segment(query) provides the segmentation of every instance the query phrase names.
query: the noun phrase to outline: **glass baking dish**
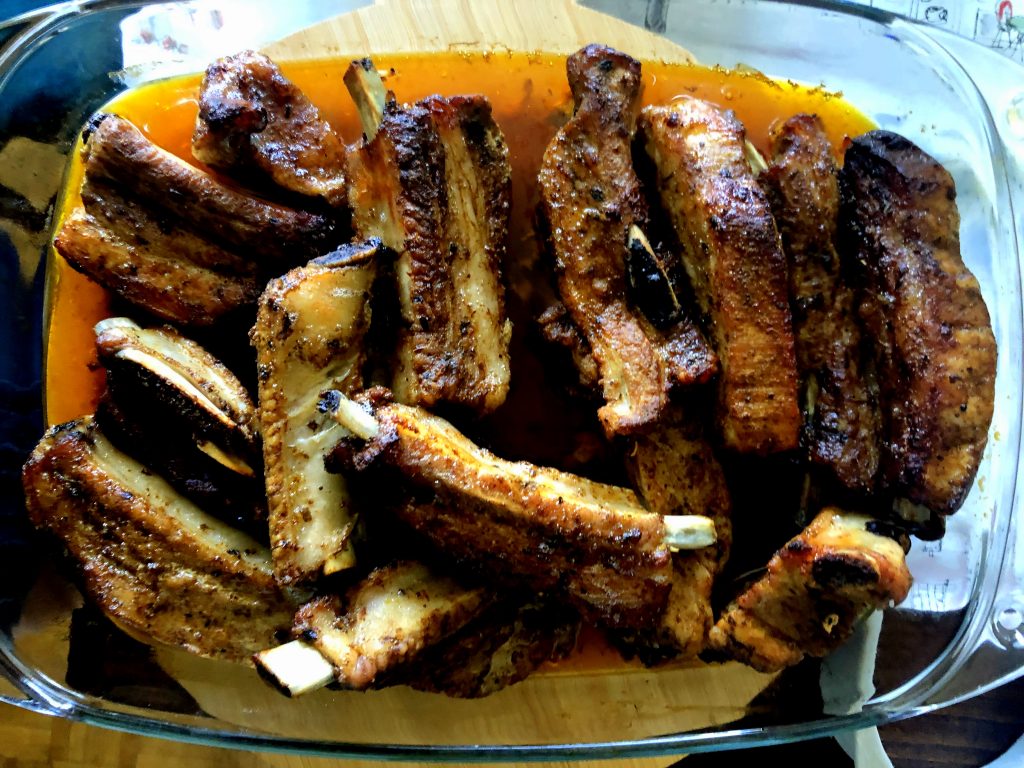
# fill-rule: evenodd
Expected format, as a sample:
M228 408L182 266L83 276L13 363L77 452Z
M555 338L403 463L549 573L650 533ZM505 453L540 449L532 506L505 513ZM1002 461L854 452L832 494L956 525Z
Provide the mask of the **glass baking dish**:
M823 664L806 663L775 679L711 667L654 671L634 670L613 679L601 671L543 675L514 687L515 697L456 702L403 689L366 693L323 692L296 702L276 696L247 670L144 647L107 629L82 603L24 522L19 467L42 431L40 378L45 257L54 205L70 149L85 117L129 84L203 69L210 59L267 41L364 3L293 0L284 19L276 1L166 4L89 0L50 7L0 26L0 270L5 309L0 315L0 481L0 700L37 711L144 734L223 746L316 754L447 761L600 758L707 751L797 740L909 717L975 695L1024 672L1024 553L1018 529L1022 348L1021 270L1016 234L1021 228L1021 124L1012 93L977 74L1017 67L986 49L906 20L856 7L821 3L694 0L594 0L583 4L660 33L694 52L702 63L751 66L770 75L838 90L881 127L905 134L945 164L958 184L964 259L982 284L999 348L995 413L989 443L975 486L941 543L915 542L909 560L917 582L905 604L869 621L851 642ZM699 691L700 707L674 695L678 690Z

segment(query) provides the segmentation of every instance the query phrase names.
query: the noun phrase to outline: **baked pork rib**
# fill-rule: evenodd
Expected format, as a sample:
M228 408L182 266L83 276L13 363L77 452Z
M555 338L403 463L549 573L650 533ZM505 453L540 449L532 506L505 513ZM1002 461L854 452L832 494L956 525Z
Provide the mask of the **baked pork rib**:
M305 95L287 79L269 58L253 51L245 51L217 60L207 68L200 91L198 117L192 141L193 155L202 162L272 195L284 193L298 200L322 201L333 208L347 206L347 189L345 173L346 149L344 143Z
M851 279L850 265L842 265L835 243L839 206L838 168L831 145L817 116L799 114L772 130L771 166L759 177L771 204L789 264L789 295L793 319L797 365L801 380L801 395L805 418L804 440L811 463L824 468L844 487L868 493L874 489L879 460L880 420L877 405L877 385L865 369L859 319L856 315L857 295Z
M726 609L711 631L709 646L762 672L773 672L797 663L805 656L823 657L843 643L851 634L857 621L870 611L900 603L906 597L912 581L900 543L874 531L877 522L865 516L828 508L820 512L806 529L777 552L768 565L766 574L742 593Z
M203 656L241 661L274 642L289 627L294 610L276 586L268 551L248 536L229 527L189 502L149 469L112 446L89 417L51 428L23 467L23 482L30 519L60 538L78 565L85 592L120 626L136 636L174 646Z
M561 299L597 364L604 404L597 413L608 435L641 432L658 420L669 403L669 391L676 385L706 380L715 372L716 360L693 326L685 320L661 331L629 300L626 259L632 227L645 227L648 212L632 162L631 147L641 90L640 63L621 52L599 45L589 45L567 58L567 73L575 104L574 115L546 148L538 180L541 194L541 212L554 256Z
M639 142L653 162L661 203L682 249L682 259L702 312L707 318L721 364L719 385L720 426L723 443L732 450L764 454L796 448L801 424L797 393L797 376L792 325L788 301L786 261L767 200L754 177L746 156L744 128L732 114L700 99L683 98L667 106L646 106L639 118Z
M364 337L370 324L370 298L380 247L379 242L349 245L271 281L260 298L257 319L249 337L257 352L260 422L275 572L282 583L306 582L356 564L351 540L357 522L343 477L325 472L323 458L345 432L329 417L322 396L331 389L352 394L363 387L362 368L365 361Z
M368 61L357 63L359 79L345 78L367 121L380 117L379 125L364 125L367 139L349 155L350 201L353 229L359 238L377 237L398 255L394 266L400 318L392 388L401 402L428 407L449 403L479 413L491 412L505 401L510 381L509 352L511 328L505 312L502 273L509 216L511 180L507 146L486 98L478 96L431 97L411 105L364 103L383 88L363 87L376 73Z
M670 546L702 547L714 543L714 524L706 518L663 518L646 510L632 491L526 463L505 461L472 443L447 422L419 408L394 403L385 389L368 391L358 402L339 396L336 416L355 436L340 443L331 460L352 471L379 470L377 482L388 482L391 475L411 486L414 495L393 512L452 559L473 565L487 576L539 590L551 590L568 598L583 616L611 626L638 627L653 624L664 605L671 574ZM681 525L697 527L692 541L677 540L672 533Z
M905 138L883 131L874 131L852 140L840 175L842 243L846 256L857 263L863 287L859 311L875 354L885 434L881 458L882 482L897 495L896 510L909 515L917 505L940 515L957 511L970 489L982 457L993 412L997 350L989 316L978 282L961 260L955 186L951 175L935 160Z

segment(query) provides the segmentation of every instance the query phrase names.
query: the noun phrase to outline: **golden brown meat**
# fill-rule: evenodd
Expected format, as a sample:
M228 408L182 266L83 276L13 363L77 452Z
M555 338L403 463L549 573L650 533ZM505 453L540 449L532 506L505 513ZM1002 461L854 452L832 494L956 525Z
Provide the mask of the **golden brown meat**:
M485 589L466 589L450 578L436 574L420 563L404 561L374 571L348 591L344 597L319 597L303 606L295 616L293 634L311 644L334 668L335 682L344 688L365 689L415 663L422 652L453 634L483 612L494 600Z
M600 383L605 404L597 413L608 435L643 431L658 420L668 404L668 394L675 385L706 380L715 372L715 358L688 321L661 332L629 301L625 259L631 227L646 225L647 209L632 162L631 147L641 87L640 62L605 46L589 45L567 59L567 73L575 104L574 115L546 148L538 180L542 201L541 208L555 260L560 295L573 322L582 334L599 369Z
M936 161L906 139L885 131L873 131L852 141L840 176L842 241L847 256L858 263L863 289L859 311L874 350L885 434L881 462L882 481L900 497L896 508L905 512L906 504L919 505L939 514L955 513L968 493L982 457L993 412L997 350L988 313L978 282L961 260L955 186L950 174Z
M259 389L259 417L263 435L263 450L272 546L276 576L282 583L305 582L355 565L355 554L351 540L357 521L343 477L327 473L322 460L344 432L328 415L321 396L330 389L353 393L363 387L362 369L365 359L364 338L370 323L369 298L380 248L379 242L348 245L270 282L260 300L257 319L250 336L257 353Z
M826 507L803 532L780 549L768 564L767 573L730 604L710 632L710 647L766 673L798 663L805 655L822 658L849 638L857 621L870 611L900 603L906 597L912 582L901 544L875 532L876 521L861 515Z
M128 120L112 114L99 114L91 120L84 133L83 157L86 179L114 186L149 211L181 224L196 234L225 248L238 251L264 268L287 267L321 253L329 247L334 236L332 223L325 217L268 202L226 186L156 145Z
M647 507L660 515L705 515L714 521L717 538L714 546L699 550L674 553L672 585L664 612L655 630L625 638L630 649L643 657L671 655L693 658L704 649L712 623L711 596L714 580L728 559L732 536L731 501L723 470L703 433L703 429L696 419L675 412L671 419L647 435L636 438L626 450L627 465L633 486Z
M199 655L241 661L275 641L289 627L294 610L276 586L267 549L196 507L178 494L155 473L114 448L88 417L50 429L23 468L23 482L30 520L60 538L78 566L85 592L118 624L136 636L186 649Z
M772 164L759 178L768 195L789 264L789 293L794 329L797 367L801 378L801 396L805 415L804 438L811 463L824 468L846 488L866 492L873 490L878 468L880 431L880 416L877 406L877 384L865 369L860 325L856 313L856 293L847 267L842 266L835 244L839 205L838 168L831 145L817 116L798 114L772 130Z
M724 444L735 451L767 454L797 447L801 421L797 398L797 378L791 317L787 299L786 261L765 194L756 183L745 154L744 128L732 115L707 102L685 97L667 106L646 107L639 118L639 141L656 168L656 188L682 250L682 258L701 309L708 320L721 364L719 387L719 422Z
M193 155L201 162L269 192L283 192L323 201L332 207L344 207L347 203L345 168L346 151L344 143L305 95L281 73L280 69L267 57L254 51L244 51L215 61L208 67L200 90L198 116L192 142Z
M504 402L510 384L509 347L511 326L505 314L502 274L510 204L510 170L506 144L485 97L458 96L450 98L432 97L412 105L386 104L377 133L349 155L350 205L357 237L377 237L399 255L394 266L400 314L393 386L400 401L430 407L446 403L466 407L478 413L490 412Z
M361 436L340 442L332 459L357 472L378 468L377 482L390 483L391 476L412 486L413 496L399 504L395 514L435 544L447 557L474 565L492 576L565 595L585 616L611 626L640 627L654 624L666 598L671 569L668 543L670 524L676 522L648 512L632 491L522 462L507 462L472 443L449 423L421 409L391 402L388 392L376 389L361 398L361 404L339 398L338 418Z
M198 264L189 257L198 253L203 260L223 255L228 263L233 257L179 228L144 239L134 233L110 227L80 207L66 218L54 241L55 250L75 269L132 304L142 307L161 320L195 326L209 325L235 308L254 302L259 293L259 283L253 270L247 270L248 274L236 274ZM150 229L148 223L139 229Z

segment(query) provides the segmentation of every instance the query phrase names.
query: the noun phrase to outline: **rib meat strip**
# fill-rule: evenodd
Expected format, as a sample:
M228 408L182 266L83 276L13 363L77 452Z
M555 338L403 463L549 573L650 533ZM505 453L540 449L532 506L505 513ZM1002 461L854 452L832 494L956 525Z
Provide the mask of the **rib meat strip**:
M719 385L720 426L724 445L737 451L764 454L796 448L801 422L797 398L798 386L791 316L788 301L786 261L766 197L755 180L745 154L745 130L732 114L699 99L683 98L667 106L646 106L639 119L639 141L656 168L656 185L661 202L682 248L682 258L702 311L707 318L721 364Z
M350 201L353 228L359 238L377 237L399 255L394 266L400 313L393 385L395 394L402 402L430 407L445 403L466 407L478 413L490 412L503 403L509 389L509 347L511 328L505 312L502 273L510 205L510 170L504 137L493 119L489 102L483 96L434 97L407 106L387 102L376 134L349 155Z
M817 116L799 114L773 129L771 166L759 177L768 195L789 264L789 295L793 319L797 366L800 375L805 422L804 434L810 462L824 468L846 488L866 492L873 491L879 462L880 416L877 407L877 384L865 369L860 324L856 314L857 300L848 265L843 265L834 245L839 209L838 169L831 145Z
M912 582L901 544L875 531L883 525L865 516L828 508L819 513L807 528L778 551L768 564L767 573L729 605L711 631L709 646L762 672L774 672L798 662L806 655L822 658L840 645L851 635L857 621L871 611L900 603L906 597Z
M997 350L989 316L978 282L962 261L954 180L938 162L905 138L883 131L874 131L852 140L840 175L842 243L850 259L856 261L863 286L859 311L875 353L885 434L881 460L882 482L903 499L896 506L919 505L939 514L956 512L970 489L982 457L993 412Z
M272 194L282 192L323 201L331 207L343 207L348 203L345 171L346 149L342 140L300 89L287 79L268 57L250 50L217 60L207 68L200 91L198 116L192 142L193 155L202 162Z
M570 474L525 463L505 461L472 443L449 423L421 409L390 402L387 392L377 389L361 399L378 424L377 435L365 442L355 438L342 441L331 458L354 471L391 468L392 472L381 472L380 483L395 474L413 487L415 496L397 508L396 514L453 559L472 564L488 576L564 594L585 616L612 626L639 627L654 624L664 605L671 576L671 561L662 518L647 511L632 490L593 482Z
M23 482L30 520L60 537L76 564L86 593L119 625L136 636L182 648L202 656L240 661L272 643L289 627L294 609L276 587L268 551L248 536L225 525L178 494L160 477L111 445L88 417L52 428L39 443L23 469Z
M271 538L275 571L281 583L303 582L352 566L355 562L351 539L357 520L343 477L327 473L322 460L344 432L328 415L322 396L328 389L351 393L363 388L362 367L365 360L364 338L370 323L369 297L376 270L379 242L349 245L269 282L259 302L257 319L250 336L257 353L259 405Z
M640 432L658 420L668 404L668 392L676 385L706 380L714 373L716 360L690 323L677 324L669 333L661 333L629 300L625 259L630 227L646 225L647 209L632 162L631 147L641 89L640 63L621 52L599 45L589 45L567 58L567 73L575 104L574 115L546 148L538 180L542 198L541 209L554 257L561 299L586 342L599 369L600 384L605 403L597 413L608 435Z

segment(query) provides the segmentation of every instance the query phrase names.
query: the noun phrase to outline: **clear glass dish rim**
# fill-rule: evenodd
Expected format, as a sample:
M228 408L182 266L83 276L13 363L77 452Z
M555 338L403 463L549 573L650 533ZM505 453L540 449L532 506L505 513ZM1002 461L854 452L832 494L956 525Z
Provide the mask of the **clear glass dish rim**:
M963 668L984 641L983 635L996 595L1000 570L989 561L1002 563L1008 551L1013 509L996 517L984 535L991 538L980 561L981 578L977 579L968 601L968 612L946 651L906 683L876 699L871 699L859 712L782 725L698 731L630 740L568 744L485 745L367 744L286 737L202 727L94 706L87 697L65 688L50 677L23 664L14 653L7 636L0 633L0 672L25 695L24 700L0 695L0 702L113 730L216 747L328 757L371 758L396 761L461 762L577 760L643 757L757 747L835 735L839 732L877 726L916 716L983 692L1024 674L1024 666L957 698L929 703ZM809 7L846 16L858 16L883 25L911 31L915 41L944 60L970 83L993 163L1000 198L1012 215L1005 155L991 114L973 79L958 60L929 31L928 25L884 11L835 0L754 0L759 3ZM68 0L0 22L0 29L23 26L0 50L0 93L17 64L74 18L104 10L133 10L162 3L151 0ZM1017 283L1021 281L1020 252L1016 247ZM1010 486L1018 487L1019 463Z

